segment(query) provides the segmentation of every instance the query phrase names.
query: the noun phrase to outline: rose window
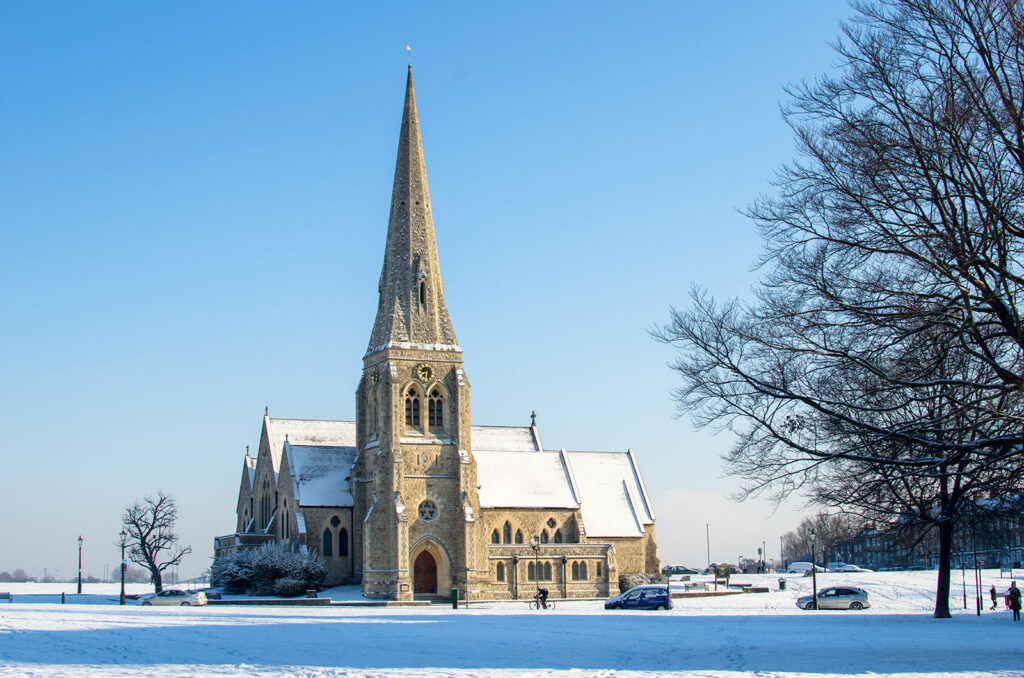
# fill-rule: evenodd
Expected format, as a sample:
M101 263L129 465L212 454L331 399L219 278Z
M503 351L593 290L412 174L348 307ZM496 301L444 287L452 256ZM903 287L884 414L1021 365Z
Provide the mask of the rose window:
M418 514L421 520L428 521L428 522L434 520L437 514L437 508L433 501L425 500L418 506Z

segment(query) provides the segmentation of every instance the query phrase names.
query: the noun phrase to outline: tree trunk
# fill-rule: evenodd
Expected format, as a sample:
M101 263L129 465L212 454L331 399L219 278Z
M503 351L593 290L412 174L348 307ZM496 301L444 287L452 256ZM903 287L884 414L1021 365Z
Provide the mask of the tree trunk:
M162 578L161 573L158 569L154 568L151 572L152 581L154 585L156 593L160 593L163 589L162 584Z
M939 523L939 551L938 574L934 618L951 618L949 602L951 571L950 573L953 529L953 522L948 518Z

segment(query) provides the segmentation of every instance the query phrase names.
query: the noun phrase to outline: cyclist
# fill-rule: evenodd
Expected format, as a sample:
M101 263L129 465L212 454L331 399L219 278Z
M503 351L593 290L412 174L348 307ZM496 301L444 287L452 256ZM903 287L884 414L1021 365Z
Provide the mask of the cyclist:
M548 609L547 601L549 593L548 589L544 588L538 588L538 591L535 597L539 604L542 609Z

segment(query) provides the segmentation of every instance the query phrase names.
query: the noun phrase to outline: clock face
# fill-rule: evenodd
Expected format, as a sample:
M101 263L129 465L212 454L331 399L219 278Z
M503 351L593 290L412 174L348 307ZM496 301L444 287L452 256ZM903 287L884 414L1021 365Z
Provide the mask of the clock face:
M434 370L429 364L420 364L415 369L415 376L422 382L428 382L434 378Z

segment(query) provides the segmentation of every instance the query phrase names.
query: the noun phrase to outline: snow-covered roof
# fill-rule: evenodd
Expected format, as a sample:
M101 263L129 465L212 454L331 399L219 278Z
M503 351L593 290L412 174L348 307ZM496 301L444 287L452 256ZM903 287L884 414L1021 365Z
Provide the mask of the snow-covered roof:
M294 487L295 499L300 506L353 506L353 501L350 491L349 477L356 457L356 447L348 447L301 445L292 444L289 436L289 441L285 443L285 455Z
M540 451L539 437L534 427L492 426L471 426L471 443L474 454L478 451Z
M356 443L356 433L355 422L348 421L286 419L265 417L271 459L275 472L279 471L281 454L285 440L295 445L308 445L322 447L354 447Z
M583 521L588 537L642 537L643 525L654 524L653 511L632 452L595 452L567 451L565 455L575 483L576 493L579 499Z
M473 453L477 463L477 477L481 506L486 508L511 507L536 508L576 508L578 504L573 493L567 469L560 452L505 450L493 451L474 449ZM473 430L475 444L476 426Z

